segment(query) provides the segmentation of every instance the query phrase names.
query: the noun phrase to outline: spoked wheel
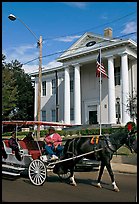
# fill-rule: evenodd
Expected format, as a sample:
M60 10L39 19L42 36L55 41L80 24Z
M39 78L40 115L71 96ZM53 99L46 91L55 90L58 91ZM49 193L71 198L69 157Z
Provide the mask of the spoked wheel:
M62 174L58 174L59 178L62 180L66 180L70 178L71 177L71 173L70 170L66 170L68 171Z
M30 163L28 171L29 171L29 176L30 180L33 184L38 186L43 185L44 181L45 182L47 175L46 167L45 165L41 160L37 159L35 160L34 160Z

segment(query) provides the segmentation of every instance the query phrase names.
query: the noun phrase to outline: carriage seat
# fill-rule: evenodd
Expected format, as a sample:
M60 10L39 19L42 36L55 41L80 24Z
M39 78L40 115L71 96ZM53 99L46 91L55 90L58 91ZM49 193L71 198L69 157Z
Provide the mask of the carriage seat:
M10 140L6 139L4 140L3 141L4 148L6 152L6 153L11 154L12 154L12 150L9 145L9 141Z
M18 141L22 149L27 149L29 154L31 155L33 159L38 159L40 157L43 150L42 149L40 153L40 151L36 141L33 141L27 142L20 140L22 141Z
M29 153L26 145L24 141L20 140L18 142L20 149L21 153L26 154L28 154Z

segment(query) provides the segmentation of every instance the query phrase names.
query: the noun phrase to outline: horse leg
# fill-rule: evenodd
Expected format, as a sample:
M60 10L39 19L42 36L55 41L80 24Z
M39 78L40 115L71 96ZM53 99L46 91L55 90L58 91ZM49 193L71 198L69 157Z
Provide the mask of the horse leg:
M106 165L106 167L109 173L112 183L114 190L114 191L119 192L119 188L117 186L115 181L113 172L111 166L110 162L109 161Z
M70 171L71 174L70 179L70 185L75 186L77 186L77 184L74 177L74 172L72 168Z
M102 175L104 170L105 165L102 161L101 164L99 172L99 175L97 181L97 187L102 188L101 184L100 183Z

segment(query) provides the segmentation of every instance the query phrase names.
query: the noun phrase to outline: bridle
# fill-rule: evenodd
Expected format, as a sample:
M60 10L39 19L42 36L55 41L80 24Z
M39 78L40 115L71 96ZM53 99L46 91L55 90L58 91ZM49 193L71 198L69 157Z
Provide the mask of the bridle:
M130 149L131 153L133 153L133 148L132 147L134 142L136 138L136 137L135 133L138 131L133 131L135 132L130 131L129 133L128 131L128 136L126 140L127 141L126 144L129 149Z

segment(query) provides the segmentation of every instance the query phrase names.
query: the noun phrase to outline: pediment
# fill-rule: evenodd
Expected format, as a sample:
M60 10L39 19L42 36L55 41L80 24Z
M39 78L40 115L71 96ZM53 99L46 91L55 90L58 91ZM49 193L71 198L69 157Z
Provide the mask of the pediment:
M100 45L102 46L112 43L112 41L116 41L111 39L111 42L110 39L97 35L96 35L92 33L88 32L86 33L77 40L70 48L59 57L57 61L61 61L63 57L65 59L66 57L69 58L71 54L73 57L74 53L76 56L79 52L79 54L83 52L87 52L87 51L95 49L99 49ZM90 42L97 42L94 45L90 46L85 46Z

